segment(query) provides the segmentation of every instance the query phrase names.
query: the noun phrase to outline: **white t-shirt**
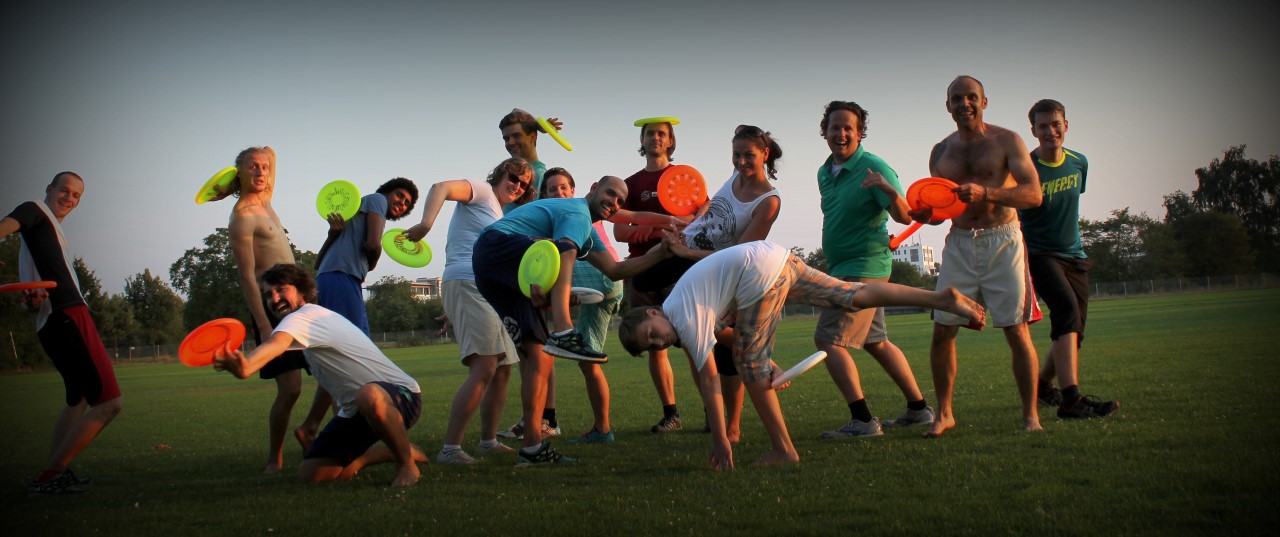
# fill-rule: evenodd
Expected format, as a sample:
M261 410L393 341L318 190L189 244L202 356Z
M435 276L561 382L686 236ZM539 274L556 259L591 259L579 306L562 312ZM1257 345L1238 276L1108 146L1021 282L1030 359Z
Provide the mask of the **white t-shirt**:
M662 308L678 335L682 345L694 360L699 371L712 353L715 342L715 335L725 315L757 303L774 284L790 255L788 248L766 241L754 241L718 251L697 262L681 277L663 304Z
M752 213L759 204L769 197L780 197L776 188L752 200L745 202L738 200L733 192L733 186L738 176L736 171L709 200L707 211L687 226L683 232L687 244L692 248L703 250L721 250L737 244L745 233L750 222Z
M472 196L469 201L457 203L448 228L446 248L446 262L441 281L460 280L475 281L472 259L473 248L480 232L503 216L502 208L496 200L491 185L482 180L468 179L472 189Z
M383 354L365 334L342 315L314 304L305 304L295 312L285 317L273 331L289 334L301 345L313 376L332 396L339 407L338 415L347 418L356 416L358 411L355 399L359 389L370 382L381 381L405 387L414 392L421 392L418 383Z

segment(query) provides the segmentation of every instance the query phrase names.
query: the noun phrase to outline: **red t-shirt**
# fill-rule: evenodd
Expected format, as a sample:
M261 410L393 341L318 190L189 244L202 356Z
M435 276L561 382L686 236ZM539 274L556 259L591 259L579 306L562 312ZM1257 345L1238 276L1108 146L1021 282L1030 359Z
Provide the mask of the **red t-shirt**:
M670 214L660 203L657 193L657 185L664 170L652 171L640 170L624 180L629 190L628 195L622 204L622 208L632 211L656 213L666 215ZM660 242L660 238L646 241L629 243L629 257L634 257L642 255Z

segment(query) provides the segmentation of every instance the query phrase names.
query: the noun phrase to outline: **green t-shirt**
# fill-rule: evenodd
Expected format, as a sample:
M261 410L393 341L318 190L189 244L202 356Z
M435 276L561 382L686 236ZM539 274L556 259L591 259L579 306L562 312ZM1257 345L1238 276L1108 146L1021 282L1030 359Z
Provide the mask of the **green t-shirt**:
M823 251L828 261L830 274L839 277L857 277L880 278L890 276L892 267L892 251L888 248L889 238L886 225L890 198L878 188L864 188L860 185L865 180L867 169L877 170L901 195L903 191L895 171L879 157L868 152L860 145L854 155L833 174L831 156L826 160L817 175L823 215Z
M1050 254L1073 258L1087 258L1082 246L1079 224L1079 196L1085 192L1088 166L1087 160L1083 155L1064 149L1064 159L1058 163L1048 163L1037 158L1035 152L1031 153L1041 184L1043 199L1040 206L1019 211L1024 238L1029 253Z

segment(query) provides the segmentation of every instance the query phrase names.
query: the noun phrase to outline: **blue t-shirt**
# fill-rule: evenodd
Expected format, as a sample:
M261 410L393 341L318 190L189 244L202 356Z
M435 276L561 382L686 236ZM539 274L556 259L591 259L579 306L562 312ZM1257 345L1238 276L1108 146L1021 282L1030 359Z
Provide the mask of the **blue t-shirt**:
M368 271L368 263L362 247L367 231L367 214L374 214L385 219L387 212L387 199L383 194L375 193L362 197L359 211L355 216L346 222L343 230L339 236L330 246L317 271L317 275L329 272L344 272L363 282Z
M1064 149L1063 161L1056 163L1048 163L1037 158L1035 152L1031 153L1040 180L1043 196L1041 206L1018 211L1028 252L1035 254L1050 254L1066 257L1083 259L1087 257L1083 249L1079 224L1079 209L1080 195L1085 192L1088 163L1083 155Z
M508 234L517 234L554 239L568 239L578 246L578 255L581 257L592 251L603 251L608 250L593 228L587 201L583 198L558 198L537 200L519 207L508 213L501 219L487 227L484 231L495 230Z

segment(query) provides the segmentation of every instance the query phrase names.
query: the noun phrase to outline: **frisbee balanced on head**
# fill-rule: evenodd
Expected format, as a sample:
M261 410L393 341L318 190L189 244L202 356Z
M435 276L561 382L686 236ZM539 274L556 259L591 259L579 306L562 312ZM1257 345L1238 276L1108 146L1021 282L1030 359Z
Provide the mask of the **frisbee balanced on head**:
M184 338L178 350L178 355L181 362L192 367L203 367L211 364L216 353L229 344L233 348L237 348L243 343L246 333L244 325L238 320L230 318L220 318L205 323L193 330Z
M548 134L560 145L567 151L572 151L573 149L572 145L568 142L559 134L557 129L542 117L536 117L535 119L542 129Z
M316 205L321 217L327 219L330 214L337 212L347 221L358 213L361 201L359 190L353 183L345 180L335 180L325 185L320 191L317 197Z
M49 289L57 287L56 281L31 281L29 282L22 282L0 285L0 292L13 292L42 289Z
M224 189L230 186L236 178L237 174L237 169L234 165L221 170L213 175L196 193L195 200L196 204L202 204L219 196L218 190Z
M704 178L697 170L690 166L684 165L672 165L665 170L661 176L657 186L657 193L660 203L667 212L675 216L685 216L694 214L707 199L707 191Z
M959 186L947 179L935 177L928 177L917 181L910 186L906 196L908 204L913 211L918 211L925 208L932 208L931 219L940 220L953 218L963 213L967 206L954 191ZM921 227L922 222L916 221L902 232L892 238L889 244L889 249L895 249L908 237Z
M405 230L401 228L394 228L385 232L381 239L383 249L392 260L411 268L420 268L429 264L432 259L432 253L428 244L423 239L412 243L405 235Z
M518 282L521 292L527 297L531 296L530 285L535 284L539 285L545 294L557 281L560 265L560 253L554 242L547 240L539 240L529 247L523 256L518 268Z
M771 386L775 389L789 382L800 375L806 372L827 357L826 351L818 351L774 379Z
M634 126L638 127L642 127L649 124L658 123L667 123L674 126L681 122L678 118L666 116L662 116L658 117L652 117L639 119L634 122Z

